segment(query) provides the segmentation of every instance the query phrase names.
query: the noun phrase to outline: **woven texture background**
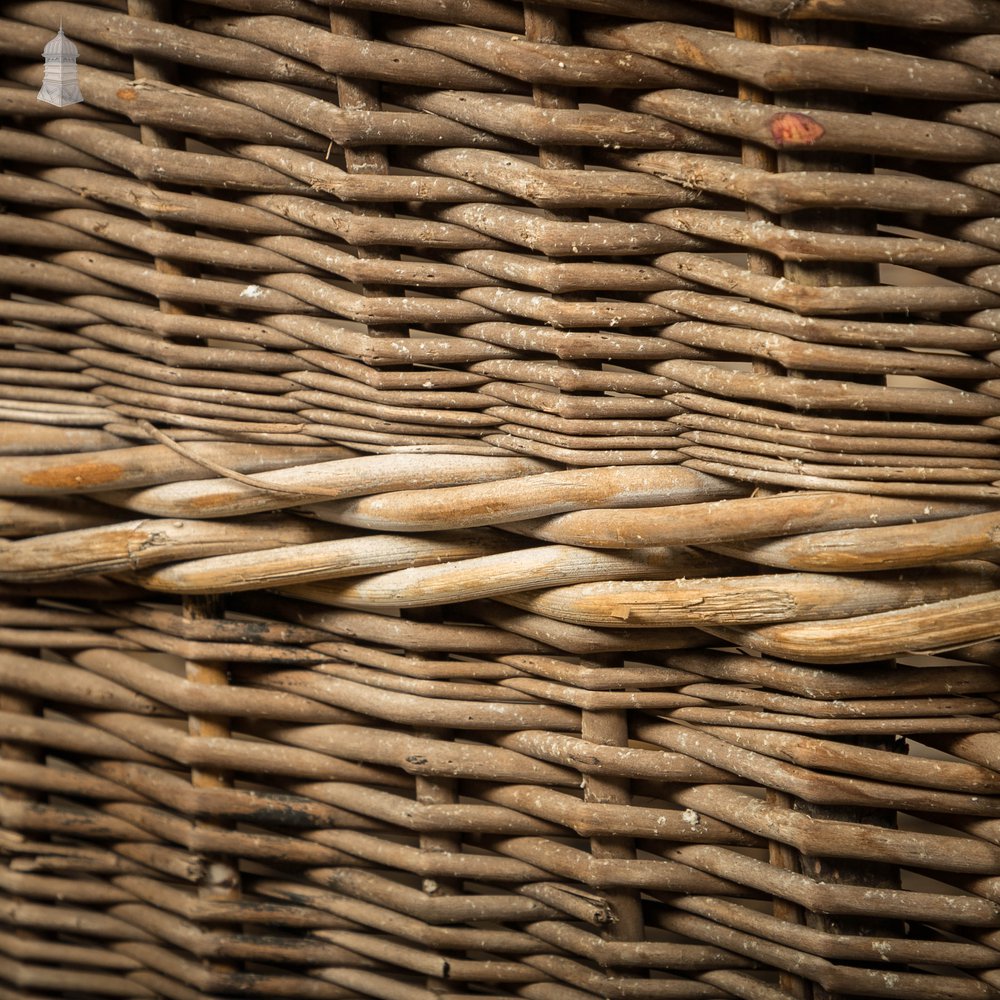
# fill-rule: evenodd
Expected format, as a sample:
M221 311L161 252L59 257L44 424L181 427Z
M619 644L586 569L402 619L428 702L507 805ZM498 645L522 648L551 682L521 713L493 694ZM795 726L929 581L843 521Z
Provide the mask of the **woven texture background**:
M221 0L0 1L0 1000L274 997L343 1000L865 1000L1000 999L1000 2L992 0ZM41 103L42 48L61 24L78 48L82 104Z

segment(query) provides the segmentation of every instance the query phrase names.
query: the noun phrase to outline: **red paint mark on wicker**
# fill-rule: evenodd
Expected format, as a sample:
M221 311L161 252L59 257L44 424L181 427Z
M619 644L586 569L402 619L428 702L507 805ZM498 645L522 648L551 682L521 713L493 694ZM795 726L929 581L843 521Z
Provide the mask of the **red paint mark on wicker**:
M825 134L825 128L813 118L805 114L794 112L785 112L774 115L769 122L770 132L777 146L805 146L812 145Z

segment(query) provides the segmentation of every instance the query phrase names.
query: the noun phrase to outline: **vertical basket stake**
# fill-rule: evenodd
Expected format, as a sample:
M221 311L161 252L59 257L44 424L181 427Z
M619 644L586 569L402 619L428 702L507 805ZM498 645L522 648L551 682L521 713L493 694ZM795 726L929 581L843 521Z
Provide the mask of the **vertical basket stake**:
M891 866L800 856L797 864L803 873L821 882L836 882L877 887L899 888L899 872ZM878 265L785 261L783 267L784 277L799 284L814 287L856 286L878 284ZM771 44L790 44L858 47L857 26L811 21L775 22L770 27ZM810 210L782 220L783 224L836 233L871 235L875 228L862 211ZM847 157L783 151L778 156L778 171L848 171L871 172L871 161L861 156ZM819 807L794 799L791 807L814 817L895 827L895 814L887 810L865 810L848 807ZM828 933L866 936L901 932L900 928L888 927L884 921L844 920L820 914L805 913L806 923ZM798 93L795 97L796 106L823 110L858 110L858 102L824 93ZM889 738L866 742L862 739L843 738L842 742L888 750L898 749L896 738ZM813 983L810 1000L842 1000L842 996ZM871 381L884 385L884 377L874 376ZM785 849L781 855L793 853Z
M351 77L338 74L336 80L338 105L345 110L378 111L381 106L381 86L378 81ZM344 148L345 167L349 174L373 175L389 175L389 158L387 148L380 146ZM330 8L329 19L330 32L350 38L367 40L372 38L371 17L367 11ZM397 259L399 254L387 247L364 246L357 248L358 259ZM379 217L393 214L391 205L372 203L353 207L358 215ZM408 329L402 324L368 327L369 336L408 336ZM362 284L361 293L366 296L390 295L390 286Z
M454 779L417 776L415 780L415 797L417 802L423 805L437 805L458 803L458 782ZM447 832L421 832L418 839L420 850L426 852L439 852L458 855L462 850L461 835ZM422 889L429 896L441 896L458 895L462 893L462 884L459 878L438 877L423 880ZM428 975L424 985L432 993L456 993L460 988L456 981ZM444 741L452 737L452 731L443 729L418 729L414 731L414 738Z
M769 24L765 18L734 10L734 33L737 38L765 44L770 42ZM741 141L741 161L744 166L772 173L778 170L777 157L773 150L764 145L747 141ZM782 273L781 262L772 255L764 252L751 250L747 252L747 266L751 273L777 277ZM786 844L772 840L768 842L769 863L775 867L798 872L798 859L795 851ZM780 988L795 1000L810 1000L810 984L800 976L783 970L777 975ZM776 895L771 906L774 917L796 924L804 924L804 915L801 906ZM768 92L741 79L738 90L739 99L762 104L773 104L773 96ZM753 370L763 375L794 376L799 373L788 372L776 362L762 358L755 358L752 363ZM767 789L766 796L768 803L779 808L791 808L791 797L775 789ZM747 203L746 214L751 222L761 221L773 222L775 216L758 206Z
M240 899L241 883L238 862L225 858L215 857L206 859L204 879L199 887L199 895L204 899L216 902L225 902ZM229 683L228 669L223 661L185 660L186 679L195 684L217 686L223 686ZM220 619L224 616L223 598L216 596L190 595L183 598L183 618L190 622ZM190 713L188 719L189 734L194 737L208 739L225 739L231 736L229 720L221 716ZM231 787L232 781L225 772L194 766L191 770L191 785L197 789L217 789ZM212 820L196 820L199 825L215 829L225 829L225 825ZM218 971L232 971L237 967L233 964L212 962L210 966Z
M525 36L528 41L545 44L572 45L571 12L566 9L530 2L524 4ZM584 168L584 158L579 147L541 144L538 148L539 166L544 170L578 170ZM537 108L571 110L578 108L576 89L572 87L532 83L532 102ZM588 214L583 209L565 208L559 212L546 211L546 216L554 220L570 222L585 222ZM590 369L600 369L600 362L588 359L578 359L572 362L558 361L560 366ZM553 293L551 298L580 301L581 296L564 293ZM557 387L555 392L561 396L568 391Z
M768 24L764 18L734 10L734 34L738 39L767 44L769 39ZM749 141L741 141L740 145L742 166L772 173L777 172L777 159L775 153L767 146ZM763 251L749 250L746 255L748 268L751 273L777 277L782 273L781 262L772 255ZM738 95L741 100L770 105L774 102L771 93L741 79L738 86ZM778 364L768 359L755 358L752 363L754 371L767 375L783 375L785 370ZM746 214L750 222L774 222L774 216L759 206L747 203Z
M420 775L416 775L414 790L416 801L423 805L446 805L459 803L459 783L457 779ZM462 838L460 834L448 832L421 832L418 838L420 851L460 854L462 850ZM423 880L422 889L429 896L441 896L460 895L463 891L461 878L438 877ZM403 613L407 619L424 622L440 622L442 618L440 609L433 607L408 609ZM429 975L424 984L431 993L456 993L459 988L455 981ZM442 728L414 729L414 737L418 739L429 739L442 742L453 738L453 731ZM416 659L427 659L429 654L412 652L407 655Z
M0 696L0 712L32 716L41 714L41 704L37 700L13 691L1 691ZM7 740L0 739L0 759L17 763L38 763L44 760L43 753L29 745ZM32 801L37 799L37 794L28 789L12 786L1 786L0 796L11 800ZM39 940L39 935L22 927L14 927L14 937L29 940ZM10 292L7 286L0 285L0 298L10 298Z
M29 745L7 740L0 740L0 759L18 764L35 764L44 762L44 752ZM41 715L41 704L36 699L10 691L0 692L0 712L29 716ZM40 794L28 788L5 785L0 788L0 794L3 798L28 803L40 800ZM26 942L38 942L45 939L38 932L16 925L13 929L13 936ZM34 840L45 840L45 833L35 834Z
M645 934L640 894L630 890L602 890L601 894L606 900L615 919L601 930L602 936L610 940L643 941ZM532 42L565 45L573 44L570 10L532 3L525 3L525 37ZM581 715L581 738L602 745L627 746L629 739L627 711L619 710L584 710ZM584 801L627 805L631 797L629 779L607 778L587 774L584 778ZM539 164L543 169L560 170L583 169L584 157L578 147L540 145L538 150ZM534 84L532 88L533 103L539 108L574 109L578 106L576 88ZM636 853L631 838L609 837L591 837L590 847L593 856L599 858L634 859ZM588 216L584 209L570 209L550 216L561 221L585 221ZM600 361L576 360L573 367L600 369ZM612 657L604 664L609 667L621 664L621 657Z
M216 901L230 901L239 898L241 889L238 862L220 858L207 858L198 894L204 898ZM222 598L185 595L182 599L182 613L185 620L194 621L224 617ZM133 17L169 23L174 21L173 0L128 0L128 13ZM200 684L228 684L228 674L223 663L185 660L185 670L188 680ZM140 126L140 140L149 147L184 150L187 140L181 133L146 124ZM190 735L205 738L230 736L230 729L227 719L191 714L188 721ZM135 77L167 82L170 75L161 62L136 56L132 59ZM224 773L192 767L191 783L194 788L227 788L232 783ZM172 261L156 257L153 264L160 273L175 275L197 274L196 270L182 267ZM160 299L158 304L161 312L169 314L182 314L190 310L168 300ZM221 973L234 971L238 966L230 962L211 962L210 967ZM169 231L172 227L150 220L150 228Z
M610 940L638 942L644 940L645 934L641 900L638 892L626 888L601 891L609 904L615 920L602 929L602 935ZM629 742L628 712L620 709L595 709L582 711L581 734L583 739L598 745L627 747ZM630 781L626 778L614 778L588 774L584 778L584 801L589 802L628 806L631 801ZM636 853L633 839L624 837L592 837L589 842L593 857L630 860L635 859ZM612 667L613 662L604 665Z
M164 23L173 23L173 0L128 0L128 16ZM182 150L186 148L186 139L180 132L142 123L139 127L141 143L149 147ZM161 62L134 55L133 60L133 72L135 79L169 82L170 75ZM154 267L158 272L170 275L198 274L195 270L185 268L170 260L154 257ZM167 300L159 299L160 311L173 314L188 312L185 308ZM176 228L155 220L149 220L148 224L152 230L171 231Z

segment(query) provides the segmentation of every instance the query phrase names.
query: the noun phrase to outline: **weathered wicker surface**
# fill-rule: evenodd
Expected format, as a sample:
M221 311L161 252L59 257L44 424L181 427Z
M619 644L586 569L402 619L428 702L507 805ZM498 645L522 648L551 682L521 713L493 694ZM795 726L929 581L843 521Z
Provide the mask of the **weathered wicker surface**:
M1000 998L1000 1L992 0L218 0L0 1L0 1000L259 997L346 1000L784 1000ZM42 47L60 24L78 46L83 105L39 103Z

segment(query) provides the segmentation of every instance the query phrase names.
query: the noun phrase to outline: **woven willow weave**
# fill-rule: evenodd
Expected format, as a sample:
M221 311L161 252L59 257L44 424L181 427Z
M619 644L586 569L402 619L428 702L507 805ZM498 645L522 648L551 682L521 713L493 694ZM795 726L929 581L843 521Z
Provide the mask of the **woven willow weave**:
M0 987L0 1000L279 998L330 1000L987 1000L1000 997L1000 70L999 0L506 0L0 0ZM59 108L39 100L43 47L60 25L77 46L82 103Z

